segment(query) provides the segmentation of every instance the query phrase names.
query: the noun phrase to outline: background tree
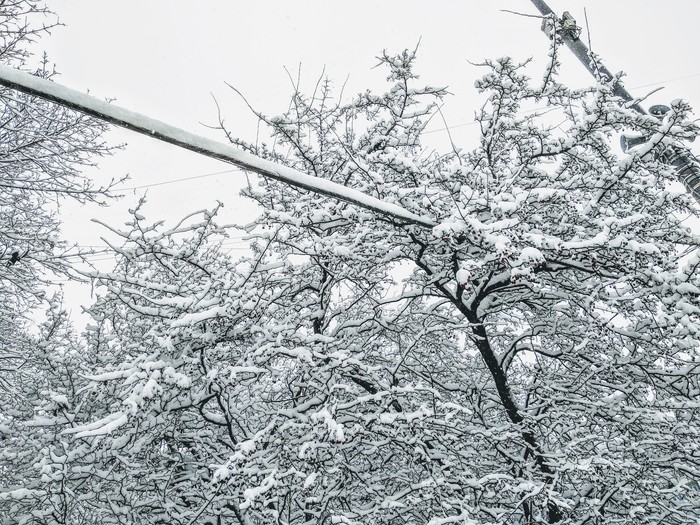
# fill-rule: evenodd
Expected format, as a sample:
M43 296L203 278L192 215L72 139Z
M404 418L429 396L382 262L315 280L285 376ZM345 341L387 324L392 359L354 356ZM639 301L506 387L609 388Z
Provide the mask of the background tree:
M69 198L81 202L104 202L112 185L98 186L81 174L81 169L92 164L95 158L111 152L101 139L106 127L98 121L35 97L0 88L0 440L3 446L0 467L0 523L23 522L15 516L13 498L27 498L42 480L50 482L55 475L45 472L42 456L55 457L63 446L57 435L56 426L74 422L70 415L77 389L80 347L75 338L68 335L68 322L59 305L60 299L47 292L47 287L58 278L78 278L71 270L72 264L78 262L80 254L61 238L58 211L62 199ZM55 75L46 57L37 63L31 52L32 43L56 26L55 19L42 2L27 0L8 0L0 8L0 59L5 64L29 70L47 79ZM68 523L67 515L77 524L77 514L70 514L70 496L54 485L37 497L47 500L26 521L41 523L47 513L55 522ZM47 323L37 327L37 309L48 309Z
M97 121L44 100L3 88L0 92L0 199L0 219L3 225L0 240L1 277L3 281L3 305L20 307L13 315L37 304L32 302L41 287L38 283L42 272L65 274L67 264L61 256L65 245L58 236L59 224L56 210L61 198L71 198L80 202L103 201L111 185L99 187L81 175L80 169L93 163L94 158L110 151L100 138L106 127ZM0 56L5 64L19 68L28 67L39 76L50 79L54 74L45 55L37 66L32 66L29 48L32 42L55 26L51 13L40 2L16 0L3 3L0 19Z

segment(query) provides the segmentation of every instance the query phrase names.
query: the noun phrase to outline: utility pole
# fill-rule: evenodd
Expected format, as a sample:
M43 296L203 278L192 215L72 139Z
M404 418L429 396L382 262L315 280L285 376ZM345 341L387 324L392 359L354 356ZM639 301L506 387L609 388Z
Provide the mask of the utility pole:
M586 68L595 79L602 81L611 81L615 76L601 63L596 63L591 59L590 52L584 42L580 40L580 29L569 13L565 12L561 19L557 19L555 14L543 0L530 0L545 18L542 27L543 31L549 36L559 35L565 44ZM631 108L642 114L647 114L644 110L621 84L615 82L612 93L629 103Z
M544 17L542 27L543 32L550 38L555 38L559 37L593 76L596 80L605 82L613 79L614 75L599 61L594 61L587 46L580 38L581 29L568 11L564 12L561 18L557 18L555 14L544 0L531 0L534 5ZM691 151L678 142L669 146L660 155L661 160L674 168L678 178L698 203L700 203L700 165ZM613 86L613 94L624 100L630 108L641 114L648 114L621 84L616 82ZM630 138L623 136L621 142L624 152L630 147L646 142L646 138ZM653 106L650 111L653 117L661 118L670 109L665 106Z

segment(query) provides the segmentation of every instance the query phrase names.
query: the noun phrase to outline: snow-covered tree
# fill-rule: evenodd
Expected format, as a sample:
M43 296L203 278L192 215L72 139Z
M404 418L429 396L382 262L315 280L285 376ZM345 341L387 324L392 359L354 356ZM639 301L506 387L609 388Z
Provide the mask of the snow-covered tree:
M40 463L46 454L54 457L63 446L56 433L71 419L70 396L76 394L81 347L68 333L68 322L57 298L47 293L47 286L58 278L70 276L71 263L79 261L79 251L73 249L61 238L58 211L61 200L66 198L84 202L102 202L108 198L110 184L99 187L82 175L80 169L92 164L94 157L110 153L101 137L107 126L95 120L38 98L0 87L0 523L16 523L13 500L27 498L39 484L52 478ZM8 0L0 5L0 59L3 64L31 71L46 79L54 75L46 57L36 64L31 51L33 42L55 26L55 19L42 2L27 0ZM45 511L58 523L62 516L73 515L69 494L60 489L46 491L41 485L48 505L37 508L28 522L43 523L41 516ZM48 309L47 322L36 328L35 314L37 309Z
M287 114L265 119L277 142L265 148L234 142L259 155L365 192L432 219L434 228L404 222L271 181L261 181L246 192L267 209L247 229L253 255L231 261L222 244L228 229L216 225L216 210L192 214L174 226L149 222L137 208L114 250L119 260L113 272L94 275L103 293L93 308L89 345L96 364L85 391L97 401L90 422L65 428L60 434L86 459L62 478L78 500L92 505L95 522L111 523L532 524L697 524L700 464L698 327L700 239L683 222L698 213L691 198L672 184L674 173L657 159L666 147L698 133L684 102L674 102L662 121L623 108L608 84L574 91L556 82L556 54L543 80L534 84L510 58L485 62L486 74L477 84L486 101L477 115L482 137L475 149L432 152L420 137L447 91L420 85L414 72L415 53L382 56L390 85L386 94L363 93L347 104L333 100L329 83L312 96L295 93ZM643 133L649 140L623 155L611 144L621 131Z
M18 309L6 315L15 315L35 305L41 275L47 271L63 274L67 265L58 233L57 207L62 197L84 202L105 200L109 186L99 187L80 173L81 168L93 164L94 158L110 151L101 138L106 126L96 120L44 100L5 88L0 88L0 225L0 277L2 281L2 305ZM19 68L30 68L38 77L51 78L55 74L46 57L37 64L32 64L29 48L32 42L55 25L43 3L25 0L3 2L0 17L0 58L4 64Z

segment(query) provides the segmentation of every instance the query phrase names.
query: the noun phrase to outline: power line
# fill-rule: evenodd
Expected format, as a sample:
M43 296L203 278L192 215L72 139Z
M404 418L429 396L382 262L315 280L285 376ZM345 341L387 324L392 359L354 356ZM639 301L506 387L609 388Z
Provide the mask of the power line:
M81 258L91 262L99 262L113 259L117 253L103 246L91 245L76 245L71 248L81 249L82 248L89 248L93 251L82 253L66 253L58 256L58 258L66 259ZM220 241L220 246L229 250L248 250L251 244L245 240L246 236L232 236Z
M204 178L231 173L238 171L236 168L226 170L208 173L175 179L167 180L159 182L124 188L120 188L119 191L130 191L171 184ZM691 78L700 77L700 73L696 73L690 75L663 80L658 82L641 85L633 86L629 89L639 89L684 80ZM424 131L423 134L431 134L455 129L463 127L476 125L479 121L471 121L457 124L450 126L444 126L440 128ZM516 114L526 114L549 109L546 107L518 111Z
M679 81L697 77L700 77L700 73L691 74L686 76L663 80L658 82L650 83L642 85L633 86L629 89L641 89L647 87L651 87L660 85Z
M122 188L118 191L129 191L146 188L170 184L180 182L204 178L219 175L231 173L238 171L238 169L231 169L227 170L198 175L177 179L168 180L160 182L125 188Z

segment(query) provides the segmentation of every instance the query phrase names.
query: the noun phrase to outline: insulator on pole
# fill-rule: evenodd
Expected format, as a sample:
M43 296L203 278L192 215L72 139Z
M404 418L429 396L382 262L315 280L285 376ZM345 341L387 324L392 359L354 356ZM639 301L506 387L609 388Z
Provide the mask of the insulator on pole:
M681 181L697 202L700 202L700 165L694 155L686 148L674 145L667 148L661 155L661 160L668 165L673 166L679 180Z

